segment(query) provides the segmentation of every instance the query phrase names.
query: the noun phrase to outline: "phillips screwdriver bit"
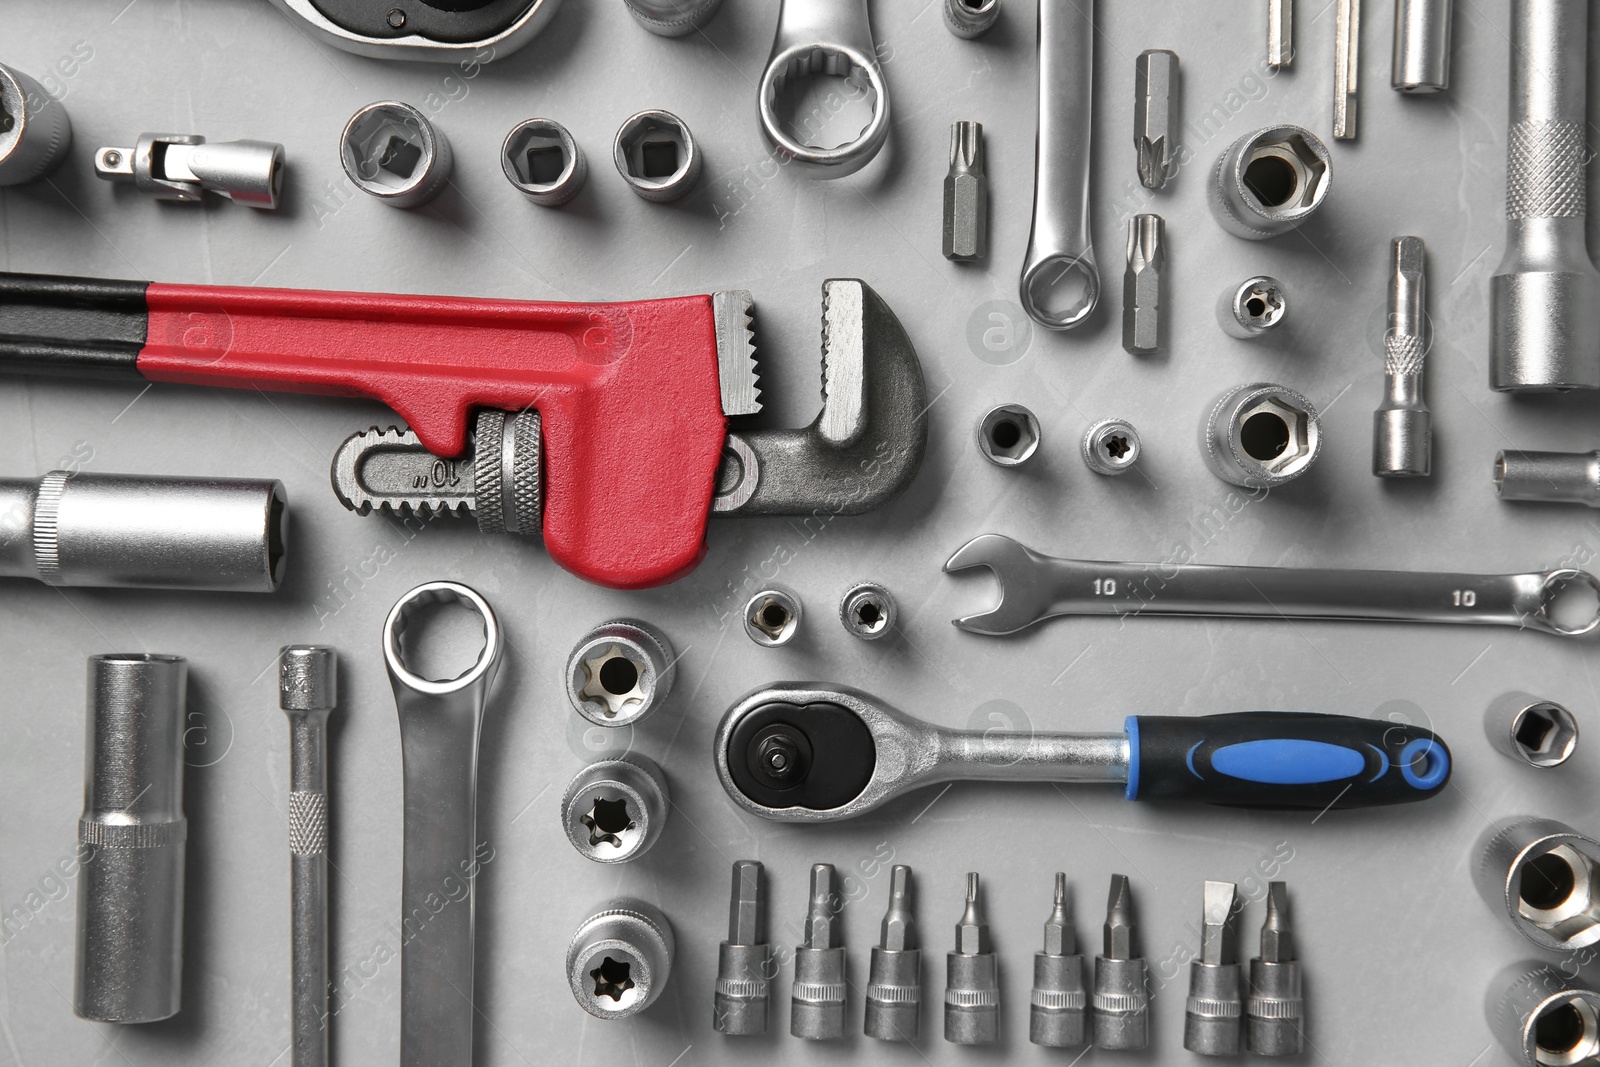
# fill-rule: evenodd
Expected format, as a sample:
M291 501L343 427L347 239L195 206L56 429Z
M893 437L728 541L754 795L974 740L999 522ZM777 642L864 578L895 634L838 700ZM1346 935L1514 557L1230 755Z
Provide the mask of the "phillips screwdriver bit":
M1093 1002L1093 1043L1098 1048L1124 1050L1144 1049L1148 1043L1148 978L1145 960L1137 954L1130 883L1126 875L1114 874L1111 879L1107 914L1104 926L1103 953L1095 959Z
M1259 955L1250 962L1248 995L1246 1005L1248 1051L1256 1055L1275 1056L1297 1055L1302 1051L1303 1032L1302 1028L1303 1008L1301 973L1288 923L1286 882L1269 882L1265 920L1261 929Z
M1030 1042L1047 1047L1071 1047L1085 1044L1086 998L1082 973L1083 957L1077 951L1074 927L1067 913L1066 875L1059 872L1055 875L1054 907L1044 926L1044 949L1035 955L1033 984L1030 1007Z
M811 871L809 910L804 923L803 942L795 951L795 971L791 991L791 1035L811 1040L839 1038L844 1034L846 979L846 950L840 943L842 939L841 901L834 891L835 868L829 864L814 864Z
M945 1039L963 1045L992 1044L998 1040L999 1000L997 962L991 946L989 928L983 916L978 873L968 873L964 911L956 926L956 949L947 954L947 983L945 995Z
M1422 378L1429 345L1426 305L1425 245L1421 238L1409 236L1394 239L1391 246L1391 273L1388 300L1388 327L1384 336L1385 397L1374 416L1373 473L1381 477L1428 477L1431 473L1431 416L1422 394Z
M1136 59L1136 86L1134 132L1138 174L1143 185L1150 189L1161 189L1175 174L1176 130L1177 118L1176 103L1179 75L1179 60L1177 54L1169 50L1158 49L1143 51Z
M1186 1008L1184 1048L1207 1056L1234 1056L1240 1051L1242 1010L1236 922L1238 903L1237 886L1233 883L1207 880L1204 887L1200 956L1190 963L1190 984Z
M915 1042L920 1027L920 954L912 904L909 865L896 865L892 868L890 896L887 910L882 922L880 943L871 950L869 977L865 998L864 1032L867 1036L888 1041Z
M981 123L970 121L957 121L951 125L950 167L943 186L943 255L951 261L968 262L984 259L987 248L987 180L984 167L983 130Z
M752 860L740 860L733 863L728 939L720 943L714 1001L713 1029L727 1035L758 1035L767 1032L771 952L765 933L765 902L762 891L763 864Z
M1163 217L1153 214L1137 214L1129 220L1123 306L1123 347L1131 354L1155 353L1161 349L1164 333L1161 314L1162 278L1165 266Z

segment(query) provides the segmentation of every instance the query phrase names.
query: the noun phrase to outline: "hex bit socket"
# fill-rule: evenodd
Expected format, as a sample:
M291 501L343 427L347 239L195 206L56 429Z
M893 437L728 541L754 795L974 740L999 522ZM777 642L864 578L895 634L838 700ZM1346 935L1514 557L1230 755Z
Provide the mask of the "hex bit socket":
M1185 1049L1207 1056L1234 1056L1240 1051L1243 1006L1240 991L1241 970L1238 960L1237 916L1240 903L1235 883L1207 880L1204 885L1200 955L1191 962L1183 1044Z
M1396 238L1391 242L1388 324L1384 337L1384 398L1374 415L1372 470L1379 477L1426 477L1431 475L1431 414L1423 397L1423 375L1430 342L1426 312L1426 250L1422 238L1408 236Z
M841 943L843 927L840 911L842 900L835 891L835 868L828 864L816 864L811 868L809 905L804 924L802 944L795 949L794 978L791 988L791 1036L810 1040L824 1040L842 1037L844 1033L846 982L846 950Z
M1053 908L1044 925L1044 947L1034 958L1033 985L1030 1000L1029 1041L1040 1046L1059 1048L1080 1046L1086 1042L1086 1014L1087 998L1083 980L1083 956L1077 951L1075 931L1067 909L1067 886L1065 873L1055 874Z
M766 913L762 864L752 860L739 860L732 865L728 938L719 945L717 974L714 997L713 1029L720 1033L737 1036L765 1034L768 1025L772 956L765 929Z
M1304 1007L1301 972L1288 919L1286 882L1269 882L1265 918L1261 929L1259 954L1249 962L1249 992L1245 1004L1247 1049L1251 1054L1266 1056L1296 1056L1302 1051Z
M947 980L944 1001L944 1033L947 1041L964 1045L994 1044L999 1039L999 995L997 961L991 945L989 928L983 914L979 874L968 872L963 914L955 927L955 950L947 954Z
M868 986L865 993L864 1034L884 1041L915 1042L920 1029L921 965L918 937L913 911L910 866L896 864L891 871L890 899L882 923L879 944L871 949Z
M946 259L958 262L970 262L983 259L987 254L988 206L988 184L985 172L983 128L981 123L963 120L952 123L949 170L943 184L943 254Z
M1146 1048L1149 1038L1149 994L1147 964L1138 951L1130 883L1127 875L1113 874L1111 880L1107 913L1103 931L1103 952L1095 958L1092 1004L1092 1032L1094 1047L1112 1050L1136 1050Z

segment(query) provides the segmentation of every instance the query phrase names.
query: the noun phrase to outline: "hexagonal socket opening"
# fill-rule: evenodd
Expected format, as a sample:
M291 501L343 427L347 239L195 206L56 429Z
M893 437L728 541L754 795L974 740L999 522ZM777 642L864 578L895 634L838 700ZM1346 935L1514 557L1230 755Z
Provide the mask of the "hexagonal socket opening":
M1552 702L1539 702L1522 709L1514 718L1511 730L1513 744L1523 760L1531 766L1542 768L1557 766L1566 761L1575 749L1579 732L1575 716L1567 708Z
M549 190L559 184L571 174L577 162L570 137L558 124L540 120L533 120L518 127L508 138L504 147L508 176L514 174L516 183L535 191Z
M426 121L419 113L393 105L381 105L367 109L353 119L347 128L343 148L353 174L363 185L380 191L399 192L416 185L432 164L435 151L432 135L424 129Z
M1590 994L1574 992L1567 995L1551 998L1540 1005L1532 1024L1532 1035L1536 1062L1543 1067L1579 1066L1596 1062L1600 1057L1600 1013Z
M1239 421L1239 439L1242 452L1264 469L1273 473L1283 473L1311 456L1310 421L1307 413L1286 403L1279 397L1270 396L1262 399L1241 413Z
M1290 133L1280 138L1265 139L1252 146L1242 162L1241 176L1244 187L1267 215L1288 215L1317 203L1328 166L1300 133Z
M985 414L978 427L978 445L985 458L999 466L1010 467L1018 466L1030 459L1038 449L1042 436L1040 424L1032 411L1020 405L1009 404L996 407Z
M1567 949L1583 948L1600 940L1600 905L1594 894L1596 875L1595 859L1569 843L1563 843L1525 860L1515 872L1515 905L1519 917L1558 940Z
M629 177L642 184L653 186L667 186L685 173L689 166L692 141L683 125L658 112L634 119L618 134L618 150Z

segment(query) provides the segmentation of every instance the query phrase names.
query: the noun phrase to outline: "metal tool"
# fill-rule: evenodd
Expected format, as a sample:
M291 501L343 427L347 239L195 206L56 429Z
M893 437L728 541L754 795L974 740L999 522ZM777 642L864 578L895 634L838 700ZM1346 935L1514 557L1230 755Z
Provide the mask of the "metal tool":
M762 864L751 859L733 862L728 939L720 943L714 999L713 1030L730 1035L757 1035L767 1033L773 957L766 933L766 910Z
M281 144L250 140L208 142L203 136L141 133L133 147L101 147L95 152L95 175L104 180L132 184L137 190L159 200L202 203L207 190L255 209L276 210L282 194L284 171L284 150Z
M1286 287L1274 277L1258 275L1246 279L1242 282L1223 291L1219 297L1216 309L1218 322L1225 333L1242 340L1255 340L1277 328L1286 320L1290 305L1289 295Z
M944 0L943 8L945 24L950 31L959 37L973 39L985 34L997 21L1000 14L1001 0Z
M1492 910L1505 914L1513 927L1539 948L1547 951L1572 952L1600 943L1600 842L1552 818L1517 816L1498 821L1483 832L1475 845L1473 871L1476 887Z
M886 1041L915 1043L920 1030L921 968L919 941L912 905L911 868L905 865L894 865L891 870L889 902L881 926L879 943L871 949L868 985L865 992L864 1031L866 1036Z
M1005 404L989 409L979 421L976 432L979 451L990 462L1001 467L1011 468L1018 467L1029 461L1038 450L1042 437L1040 422L1031 410L1019 404Z
M1108 476L1123 475L1137 463L1142 453L1138 432L1131 423L1120 419L1104 419L1090 425L1081 442L1081 451L1085 464L1095 473Z
M785 586L773 585L756 593L747 601L743 616L744 630L753 642L763 647L777 647L788 643L798 633L802 617L802 603L797 595Z
M1184 800L1269 809L1373 806L1422 800L1437 794L1447 783L1452 761L1444 744L1429 731L1384 720L1287 712L1249 712L1197 717L1130 716L1120 731L1109 733L956 731L917 719L858 689L829 683L778 683L748 692L721 718L712 753L719 779L737 807L763 818L784 822L833 822L858 816L916 788L953 781L1017 781L1121 784L1128 799Z
M1148 189L1161 189L1176 173L1179 67L1179 56L1170 50L1157 49L1143 51L1135 60L1135 89L1134 138L1137 170L1142 184Z
M944 1034L947 1041L963 1045L989 1045L999 1040L999 995L997 959L991 946L989 928L983 914L978 873L968 872L964 910L956 925L955 950L947 954L947 977L944 1001Z
M627 303L575 304L150 284L0 273L0 373L69 374L373 397L391 405L412 429L359 435L342 445L332 470L336 494L351 509L402 514L476 513L482 530L541 529L552 559L585 579L628 589L670 582L692 570L704 553L708 515L855 514L872 509L901 491L918 470L927 443L926 390L913 345L887 305L861 281L834 278L823 286L824 401L821 415L807 429L729 429L726 418L759 411L748 291ZM474 409L480 416L475 441L467 432Z
M1044 924L1044 948L1034 956L1033 984L1030 1001L1030 1041L1034 1044L1053 1048L1075 1047L1086 1043L1087 999L1083 981L1083 958L1077 947L1074 927L1067 911L1067 887L1065 874L1056 872L1052 912Z
M888 590L877 583L861 582L852 586L841 599L839 611L842 624L848 633L864 640L877 640L895 631L898 620L898 608L896 600Z
M762 132L776 154L813 178L840 178L857 172L875 157L889 136L890 99L871 30L867 0L780 0L774 44L758 88L758 111ZM799 140L779 117L776 101L790 83L804 81L819 73L845 77L864 95L871 112L870 122L854 136L837 146L825 147Z
M613 158L619 173L631 189L643 199L657 203L676 201L689 193L697 183L703 171L703 156L686 123L676 115L663 110L648 110L631 115L619 128L613 143Z
M1384 335L1385 397L1374 415L1373 474L1382 477L1426 477L1431 475L1431 415L1423 397L1423 378L1426 357L1431 344L1430 327L1426 312L1426 251L1423 239L1409 236L1393 239L1390 252L1391 270L1388 303L1389 323Z
M39 180L55 170L64 160L70 147L72 134L71 123L64 103L54 98L33 78L12 67L0 63L0 186L12 186Z
M558 207L572 200L585 185L588 175L588 165L584 153L564 126L552 119L534 118L521 122L508 133L501 150L501 167L508 181L532 203L546 207Z
M1130 884L1127 875L1112 874L1107 911L1103 932L1103 951L1095 958L1093 995L1091 999L1091 1027L1094 1047L1111 1050L1139 1050L1149 1045L1149 981L1146 963L1137 945Z
M1293 0L1267 0L1268 18L1268 33L1267 66L1274 71L1290 68L1294 56L1293 39Z
M988 184L985 172L982 123L962 120L952 123L949 170L943 184L943 254L946 259L959 262L972 262L985 258L987 251ZM958 5L966 0L949 0Z
M1600 279L1586 246L1587 83L1589 0L1511 0L1510 105L1507 159L1505 253L1490 283L1490 386L1498 391L1523 392L1600 388Z
M476 833L478 751L482 722L504 648L503 634L492 608L477 592L457 582L440 581L423 584L403 595L386 617L381 645L399 716L404 778L404 863L401 924L407 933L401 948L401 1067L431 1067L438 1064L472 1063L474 947L473 926L475 878L482 861ZM485 642L473 665L454 679L433 681L408 667L416 652L405 636L421 611L433 605L459 603L480 617Z
M567 785L560 808L563 830L575 849L586 858L601 863L627 863L644 855L660 837L670 811L670 796L665 776L656 762L631 751L619 757L596 761L581 769Z
M1334 64L1335 81L1333 111L1333 137L1337 140L1349 140L1357 137L1359 54L1361 0L1335 0L1335 41Z
M326 646L285 646L279 655L279 703L290 722L290 783L288 819L291 874L292 1067L325 1067L329 1060L328 959L328 846L331 817L327 785L327 723L337 704L337 653Z
M1154 214L1136 214L1129 220L1124 281L1122 343L1125 350L1135 355L1159 352L1165 343L1165 327L1162 309L1165 267L1165 225L1162 217Z
M1574 974L1569 964L1558 965L1528 960L1506 966L1490 983L1486 1000L1486 1018L1499 1043L1524 1067L1597 1067L1600 1063L1600 992Z
M1544 769L1560 766L1575 752L1579 738L1579 725L1576 716L1563 705L1522 692L1509 692L1491 701L1485 716L1485 726L1489 741L1495 749L1527 766Z
M1246 1046L1250 1053L1263 1056L1294 1056L1302 1051L1304 1036L1304 1008L1301 969L1288 923L1286 882L1269 882L1265 917L1260 934L1259 955L1250 961L1248 982L1249 992L1245 1000Z
M651 32L663 37L683 37L700 29L715 15L723 0L625 0L626 6L637 22Z
M604 1020L617 1020L640 1013L660 998L669 978L675 953L674 931L664 914L655 906L636 899L618 899L610 902L582 922L572 938L566 954L566 969L571 990L579 1005L592 1016ZM465 1062L440 1060L428 1062Z
M88 700L84 809L76 830L80 858L73 1009L80 1018L103 1022L140 1023L170 1018L180 1010L187 822L183 807L187 664L182 657L138 653L94 656L88 660Z
M1391 85L1397 91L1412 94L1431 94L1445 91L1449 88L1453 8L1455 0L1396 0Z
M1241 1049L1243 1005L1240 993L1241 970L1238 954L1237 916L1242 906L1235 883L1207 880L1204 885L1200 953L1190 962L1189 989L1185 1012L1184 1049L1208 1056L1235 1056Z
M1574 453L1504 450L1496 454L1492 473L1497 495L1501 500L1577 503L1600 508L1600 452Z
M1600 592L1600 578L1573 568L1509 575L1088 561L1051 558L1034 552L1007 536L985 533L962 546L945 564L946 573L981 566L991 568L1000 584L1002 600L992 611L956 619L954 625L971 633L1009 635L1050 617L1066 615L1263 617L1501 625L1565 636L1585 635L1600 625L1600 613L1586 603L1584 619L1571 618L1562 594L1568 590Z
M1100 280L1093 249L1089 207L1093 87L1094 0L1081 0L1071 4L1040 4L1038 15L1038 81L1039 101L1033 215L1029 243L1020 278L1020 302L1034 322L1052 331L1072 329L1088 319L1099 300Z
M1219 159L1210 182L1208 200L1215 218L1229 234L1251 240L1263 240L1285 234L1299 227L1325 202L1331 182L1332 160L1326 144L1307 128L1282 124L1254 131L1235 142Z
M551 20L561 0L475 0L471 4L452 0L411 0L402 9L389 0L272 0L285 14L298 20L321 41L348 52L379 59L448 62L470 71L495 58L510 54L531 40Z
M809 902L801 945L794 951L794 978L791 988L791 1036L810 1040L824 1040L843 1037L846 993L846 950L841 943L843 935L841 912L843 901L835 889L835 868L829 864L816 864L811 868Z
M372 103L358 110L347 122L340 136L340 160L347 177L359 190L391 206L404 209L420 207L437 197L448 184L453 167L453 154L449 141L418 108L408 103L390 100Z
M263 480L176 478L55 470L38 479L0 479L0 577L29 577L57 587L124 587L247 592L275 592L283 579L287 556L287 506L281 482Z
M655 627L638 620L616 619L593 628L580 638L567 662L566 676L568 701L579 714L600 727L618 728L638 723L654 712L669 697L675 678L676 657L669 639Z
M1208 465L1218 477L1234 485L1253 488L1277 488L1305 474L1320 456L1322 445L1321 421L1318 411L1304 395L1280 385L1256 381L1225 392L1211 408L1202 429L1202 441Z

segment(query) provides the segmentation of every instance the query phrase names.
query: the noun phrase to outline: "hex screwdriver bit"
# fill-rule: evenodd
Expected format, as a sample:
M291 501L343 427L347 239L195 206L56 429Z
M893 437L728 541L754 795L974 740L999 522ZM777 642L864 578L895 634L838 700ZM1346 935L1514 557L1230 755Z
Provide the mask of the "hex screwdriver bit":
M762 889L763 864L752 860L740 860L733 863L728 939L720 943L714 1001L713 1029L727 1035L758 1035L766 1032L768 1023L771 952L765 933L765 901Z
M1044 925L1044 949L1035 954L1033 986L1030 1001L1030 1042L1047 1047L1071 1047L1084 1044L1086 1039L1086 995L1082 975L1083 957L1077 950L1075 931L1067 910L1066 875L1058 871L1055 876L1054 906Z
M880 943L871 950L868 986L865 993L864 1034L885 1041L915 1042L920 1027L921 967L917 931L912 909L911 867L896 864L891 871L890 899L881 927Z
M1093 1000L1093 1045L1103 1049L1134 1050L1146 1048L1148 1041L1149 1002L1147 965L1144 959L1138 954L1130 884L1127 875L1114 874L1111 879L1108 906L1103 935L1103 952L1095 961Z

